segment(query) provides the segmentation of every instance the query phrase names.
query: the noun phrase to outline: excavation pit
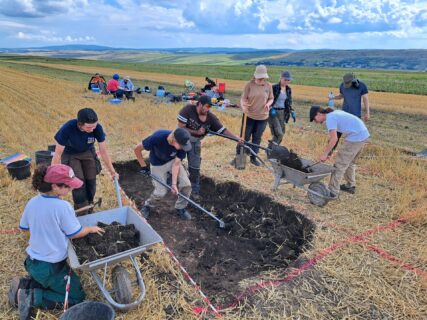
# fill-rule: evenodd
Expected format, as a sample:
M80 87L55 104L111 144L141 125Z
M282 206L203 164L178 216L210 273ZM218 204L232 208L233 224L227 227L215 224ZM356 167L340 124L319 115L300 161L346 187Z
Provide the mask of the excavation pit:
M312 239L315 227L311 221L290 207L277 203L267 195L249 190L234 182L219 182L207 177L201 177L201 199L199 204L225 222L226 229L218 228L218 222L189 204L187 208L193 217L190 221L181 220L174 209L175 197L169 192L162 204L153 209L148 221L164 240L167 246L171 248L184 267L207 295L216 303L227 303L240 291L239 282L246 279L262 278L261 273L273 270L285 271L288 265L298 258L302 251L307 248ZM116 170L120 175L120 185L128 196L141 208L153 189L151 178L138 174L140 167L136 161L115 163Z

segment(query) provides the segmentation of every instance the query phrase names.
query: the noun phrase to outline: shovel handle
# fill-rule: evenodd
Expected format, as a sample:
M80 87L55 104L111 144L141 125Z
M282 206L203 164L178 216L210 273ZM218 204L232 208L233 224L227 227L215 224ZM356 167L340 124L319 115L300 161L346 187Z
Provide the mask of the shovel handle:
M114 182L116 194L118 202L119 207L122 207L123 206L122 201L120 190L120 188L117 176L114 177Z

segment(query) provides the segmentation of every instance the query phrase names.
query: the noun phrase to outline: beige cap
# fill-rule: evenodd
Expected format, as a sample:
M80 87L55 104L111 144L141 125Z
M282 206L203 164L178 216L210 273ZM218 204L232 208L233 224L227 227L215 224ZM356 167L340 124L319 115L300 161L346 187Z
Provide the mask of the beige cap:
M256 79L269 78L268 74L267 73L267 69L265 65L257 65L254 74L254 76Z

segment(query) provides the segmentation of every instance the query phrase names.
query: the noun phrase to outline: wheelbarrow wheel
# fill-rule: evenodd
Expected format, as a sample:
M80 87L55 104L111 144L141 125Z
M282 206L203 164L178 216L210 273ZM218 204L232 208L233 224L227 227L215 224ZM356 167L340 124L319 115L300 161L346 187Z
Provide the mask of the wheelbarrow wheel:
M307 195L311 203L317 206L321 206L321 207L327 204L328 202L329 191L327 187L321 182L314 182L309 185Z
M123 304L129 304L132 300L133 293L131 277L127 270L121 266L117 266L113 268L112 273L113 289L115 292L115 297L117 302Z

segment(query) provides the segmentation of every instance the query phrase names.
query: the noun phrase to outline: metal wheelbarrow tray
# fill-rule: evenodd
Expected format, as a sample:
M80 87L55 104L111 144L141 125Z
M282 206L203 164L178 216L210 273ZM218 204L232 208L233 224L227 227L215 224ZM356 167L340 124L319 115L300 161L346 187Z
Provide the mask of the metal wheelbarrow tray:
M118 198L119 202L119 208L99 212L78 217L82 227L89 226L95 226L99 222L110 224L115 221L124 225L133 223L140 234L139 246L119 253L96 260L80 264L74 248L71 241L68 247L68 256L71 268L90 272L100 289L102 293L110 304L117 309L125 311L132 309L138 306L145 296L145 285L138 265L135 258L148 248L163 241L159 234L131 208L127 206L121 207L121 199ZM113 269L113 279L119 279L113 285L113 289L110 293L106 287L107 267L118 263L129 258L131 261L136 273L137 282L140 292L135 301L131 301L133 293L132 282L128 272L124 268L120 266ZM104 274L102 281L97 273L97 269L104 269ZM111 292L115 292L117 301L111 296ZM118 189L118 182L116 181L116 192Z
M307 191L307 195L310 200L310 202L318 206L325 206L330 199L328 188L320 181L325 178L331 175L334 169L333 166L320 163L316 164L311 167L312 172L306 173L284 165L280 163L277 159L269 159L272 165L275 179L273 186L274 191L280 186L282 177L286 182L290 183L295 187L301 188ZM301 159L303 167L311 166L315 161L305 159ZM308 188L304 187L308 184Z

